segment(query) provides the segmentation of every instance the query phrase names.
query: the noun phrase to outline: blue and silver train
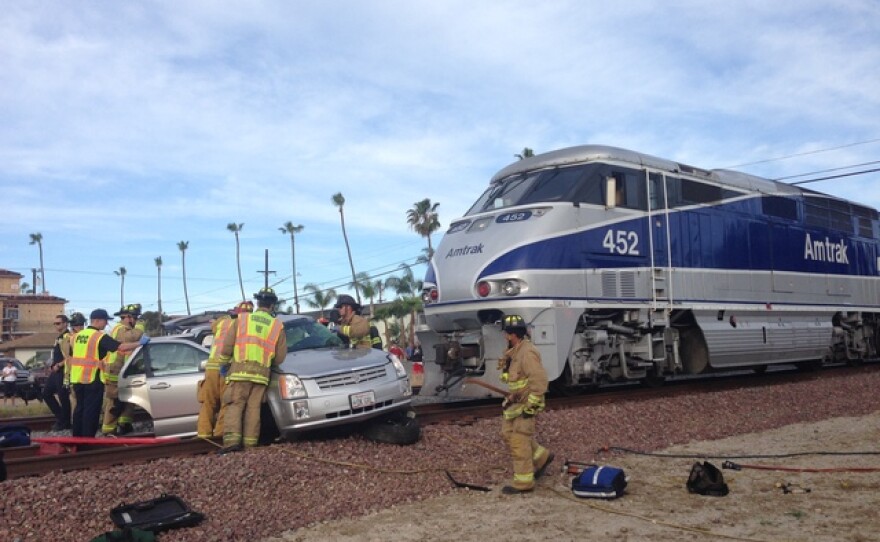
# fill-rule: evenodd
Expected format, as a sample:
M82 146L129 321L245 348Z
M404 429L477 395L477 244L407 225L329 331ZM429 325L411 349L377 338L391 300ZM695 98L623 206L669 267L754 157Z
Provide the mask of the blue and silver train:
M506 314L524 317L554 386L561 389L637 380L655 384L667 377L749 367L759 371L772 364L793 363L809 369L830 361L855 363L877 356L880 345L880 227L877 210L822 193L729 170L707 170L619 148L589 145L558 150L520 160L499 171L465 216L452 222L432 258L424 282L425 320L418 333L426 357L424 393L453 393L460 396L486 395L486 390L461 382L466 376L498 381L497 361L508 344L499 324Z

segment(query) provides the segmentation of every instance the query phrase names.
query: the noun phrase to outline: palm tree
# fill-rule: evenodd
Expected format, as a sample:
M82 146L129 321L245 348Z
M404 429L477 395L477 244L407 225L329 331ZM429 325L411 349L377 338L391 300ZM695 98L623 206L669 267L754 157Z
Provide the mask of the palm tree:
M357 282L350 283L350 287L360 291L365 299L369 299L370 314L372 318L373 313L374 301L377 295L377 290L375 284L366 272L357 273Z
M38 245L39 252L40 268L41 291L44 295L46 293L45 278L43 257L42 244L42 234L38 232L36 233L31 233L29 245ZM34 292L36 292L36 288L34 288Z
M177 245L179 250L181 251L183 283L186 306L187 312L187 316L191 314L189 301L188 297L186 276L185 257L185 253L188 248L188 241L180 241Z
M441 225L438 219L437 209L439 203L432 203L428 197L418 202L415 202L413 208L407 211L407 222L411 228L418 234L426 238L428 246L428 259L433 258L433 250L431 240L431 234L439 229Z
M228 231L234 232L236 244L236 259L238 274L242 298L242 301L246 300L245 293L244 293L242 276L240 262L240 253L239 232L243 229L244 223L228 223L227 226Z
M163 263L161 255L153 259L157 268L158 304L158 309L159 321L161 324L162 318L162 314L161 285L161 268Z
M353 283L357 281L355 270L345 227L343 206L344 208L345 199L342 193L338 192L332 196L332 203L337 206L339 210L343 235L346 247L351 270L352 280ZM357 289L355 291L358 304L361 304L360 294Z
M377 279L371 285L372 289L376 292L378 298L378 302L381 304L383 301L383 295L385 288L385 281L381 279Z
M295 235L303 231L304 227L303 225L296 225L295 227L291 221L287 221L279 230L284 234L286 233L290 235L291 243L292 267L292 271L294 295L294 305L296 314L300 314L300 307L298 299L295 258Z
M124 286L125 276L127 273L126 267L120 267L118 271L114 271L114 273L121 278L120 299L120 306L123 307L125 306L124 301Z
M20 291L21 294L25 294L29 293L30 285L26 282L22 282L19 287Z
M320 310L320 318L324 318L324 308L331 303L337 296L336 291L333 289L322 290L317 284L309 283L304 286L304 290L312 296L305 298L305 303L311 307Z
M403 264L399 267L403 272L400 277L389 277L386 282L386 285L391 288L402 298L395 300L395 304L400 303L410 315L409 338L409 344L413 344L415 340L415 324L417 317L417 313L422 307L421 297L422 281L416 280L410 266Z
M520 160L534 156L534 152L531 148L525 147L524 147L521 153L515 154L514 156L518 158Z

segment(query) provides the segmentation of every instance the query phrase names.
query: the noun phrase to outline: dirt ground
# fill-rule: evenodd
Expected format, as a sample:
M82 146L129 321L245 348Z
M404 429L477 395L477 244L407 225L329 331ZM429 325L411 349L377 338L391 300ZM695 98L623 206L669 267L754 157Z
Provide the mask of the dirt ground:
M626 495L613 501L574 498L570 490L570 476L562 472L564 458L556 458L552 474L544 477L534 494L503 496L497 487L489 493L462 489L456 494L385 510L359 519L335 521L290 532L272 540L333 542L477 540L484 542L604 540L669 542L685 540L803 541L852 542L880 541L880 472L857 472L843 468L880 468L880 411L865 417L837 418L817 423L792 425L776 430L668 448L664 453L697 455L721 468L723 461L731 456L794 454L806 452L829 452L833 453L774 458L733 459L735 463L751 466L738 471L725 469L722 473L731 490L726 498L689 494L684 486L695 458L668 458L623 454L596 458L600 463L624 468L629 480ZM756 469L757 465L822 469L827 472L804 472ZM841 452L874 452L874 454L836 455ZM795 491L786 494L785 485Z

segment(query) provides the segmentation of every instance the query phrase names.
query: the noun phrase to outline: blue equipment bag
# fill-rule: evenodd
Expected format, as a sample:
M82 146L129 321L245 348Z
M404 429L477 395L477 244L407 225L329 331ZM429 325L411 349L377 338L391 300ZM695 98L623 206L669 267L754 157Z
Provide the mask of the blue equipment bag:
M0 427L0 447L10 447L29 446L31 443L31 431L29 427L17 425L4 425Z
M623 495L627 484L626 476L622 469L615 467L594 465L586 468L573 479L571 485L573 494L578 497L589 498L614 499Z

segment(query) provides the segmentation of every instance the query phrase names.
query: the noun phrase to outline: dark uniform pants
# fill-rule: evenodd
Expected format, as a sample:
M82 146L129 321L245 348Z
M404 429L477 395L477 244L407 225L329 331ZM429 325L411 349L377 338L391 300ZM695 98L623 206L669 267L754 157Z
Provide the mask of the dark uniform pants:
M225 408L223 442L224 447L242 444L246 447L253 447L258 444L260 429L260 414L261 404L267 388L266 385L240 381L227 382L222 401Z
M43 390L42 397L44 402L52 412L56 419L58 425L63 429L71 428L71 412L70 391L63 386L64 375L62 371L57 370L50 373L47 379Z
M77 436L94 437L98 430L100 422L102 401L104 396L104 385L97 377L94 382L87 384L73 384L73 389L76 396L76 406L73 413L73 424L72 435Z

